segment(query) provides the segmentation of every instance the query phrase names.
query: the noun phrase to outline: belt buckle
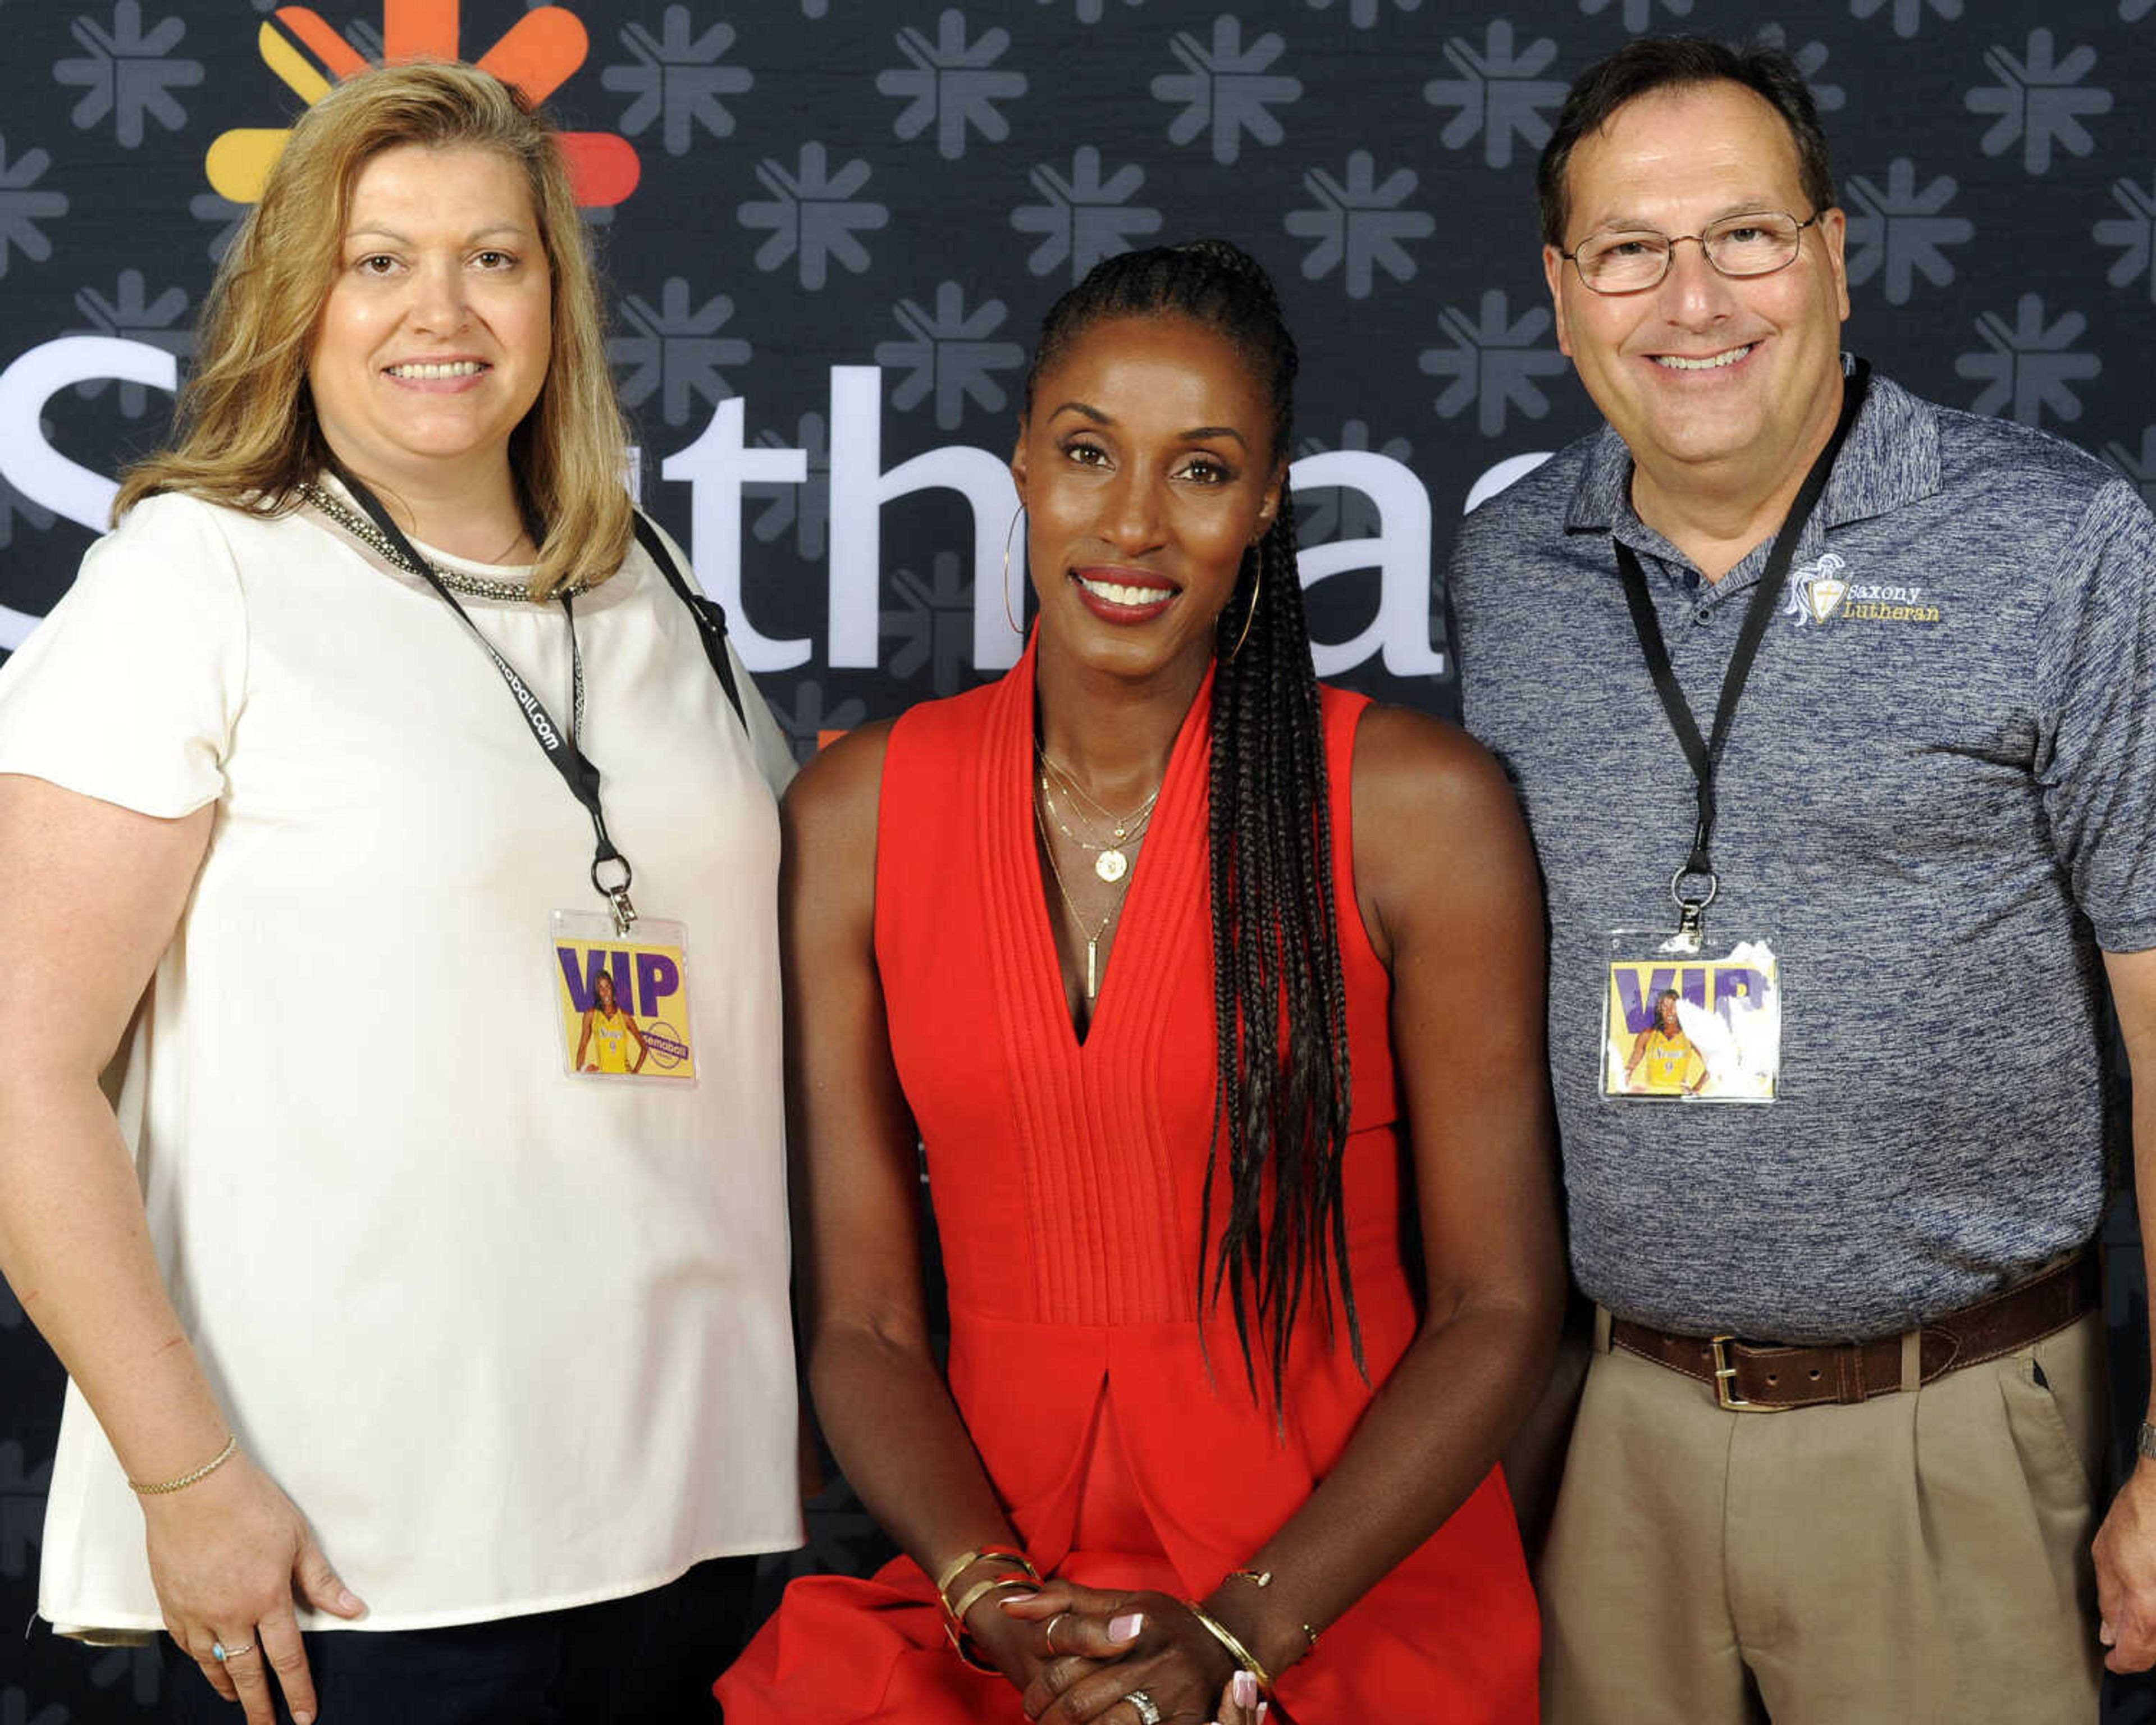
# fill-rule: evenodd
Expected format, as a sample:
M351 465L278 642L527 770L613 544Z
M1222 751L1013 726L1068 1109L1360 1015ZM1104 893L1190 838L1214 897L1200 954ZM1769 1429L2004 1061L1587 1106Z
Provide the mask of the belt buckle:
M1732 1334L1722 1333L1709 1337L1713 1372L1714 1389L1717 1405L1723 1409L1743 1412L1771 1412L1776 1410L1743 1398L1733 1392L1738 1368L1732 1363L1726 1348L1738 1339Z

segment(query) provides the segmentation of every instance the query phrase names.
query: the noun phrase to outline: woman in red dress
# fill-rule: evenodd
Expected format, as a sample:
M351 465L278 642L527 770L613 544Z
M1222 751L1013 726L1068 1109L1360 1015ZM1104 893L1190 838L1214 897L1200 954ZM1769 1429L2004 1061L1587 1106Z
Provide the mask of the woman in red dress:
M1000 682L843 738L799 777L785 809L789 1104L812 1381L821 1425L849 1480L906 1553L873 1579L803 1580L717 1690L732 1725L880 1720L1177 1725L1532 1720L1539 1626L1496 1457L1543 1380L1561 1296L1543 1051L1542 908L1522 823L1496 764L1455 728L1315 683L1286 478L1295 351L1264 273L1235 247L1210 241L1109 259L1055 305L1044 327L1013 462L1040 617L1025 656ZM950 1288L948 1367L932 1353L916 1258L919 1137Z

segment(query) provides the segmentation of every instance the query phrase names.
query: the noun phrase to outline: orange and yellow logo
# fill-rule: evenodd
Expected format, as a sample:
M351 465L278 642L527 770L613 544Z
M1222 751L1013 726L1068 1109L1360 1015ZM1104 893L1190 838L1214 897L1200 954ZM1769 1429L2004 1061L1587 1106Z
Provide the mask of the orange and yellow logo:
M578 17L562 6L547 4L520 18L475 64L542 102L583 64L589 37ZM310 105L369 64L364 55L310 7L283 6L262 23L257 40L264 59L271 70ZM579 204L588 208L618 205L633 192L640 177L640 161L632 145L615 133L563 133L561 141ZM382 59L460 59L459 0L382 0ZM209 146L205 162L207 177L218 194L235 203L255 203L290 135L286 128L239 128L223 132Z

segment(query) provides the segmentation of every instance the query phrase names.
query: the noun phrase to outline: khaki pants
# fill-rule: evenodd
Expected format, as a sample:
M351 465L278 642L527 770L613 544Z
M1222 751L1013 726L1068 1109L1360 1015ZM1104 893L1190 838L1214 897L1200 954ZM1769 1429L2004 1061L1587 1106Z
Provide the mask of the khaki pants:
M1553 1725L1917 1725L1917 1722L2093 1725L2101 1675L2091 1556L2109 1399L2100 1315L2092 1314L2028 1348L1861 1404L1758 1414L1721 1409L1706 1385L1609 1346L1602 1317L1539 1579L1544 1619L1543 1702Z

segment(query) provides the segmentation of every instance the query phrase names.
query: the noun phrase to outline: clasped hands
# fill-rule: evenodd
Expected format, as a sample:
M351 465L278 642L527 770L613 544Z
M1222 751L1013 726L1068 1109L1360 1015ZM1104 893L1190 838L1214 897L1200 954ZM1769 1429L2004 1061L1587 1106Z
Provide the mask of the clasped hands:
M1261 1725L1268 1712L1254 1681L1179 1600L1163 1592L1111 1592L1051 1579L1034 1592L1003 1591L968 1614L973 1637L1021 1691L1026 1717L1044 1725Z

